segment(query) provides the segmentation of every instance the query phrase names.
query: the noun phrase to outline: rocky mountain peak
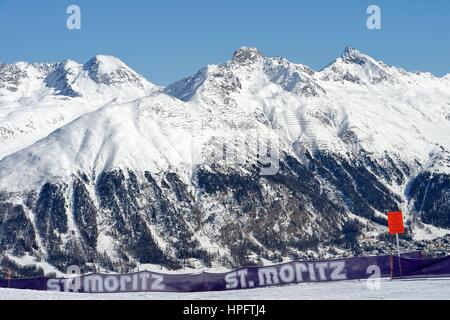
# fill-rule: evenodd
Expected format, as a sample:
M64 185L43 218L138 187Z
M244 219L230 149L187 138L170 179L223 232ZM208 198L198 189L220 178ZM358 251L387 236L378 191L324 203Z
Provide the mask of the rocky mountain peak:
M354 63L360 65L362 65L368 62L369 58L369 57L365 55L358 50L350 46L349 46L347 47L346 47L342 55L341 56L342 60L347 63Z
M125 76L135 76L134 72L125 65L120 59L110 56L101 55L97 55L86 63L83 67L84 70L88 72L89 76L94 82L99 83L107 84L108 85ZM116 77L117 74L120 77Z
M260 51L253 47L242 47L240 48L234 52L232 60L234 62L242 64L251 63L257 60L258 58L263 57L263 55Z
M382 83L397 83L400 73L399 69L389 67L382 62L378 61L354 48L349 46L344 51L340 57L324 68L321 72L321 79L325 80L342 81L351 82L355 84L364 85L370 84L374 85Z

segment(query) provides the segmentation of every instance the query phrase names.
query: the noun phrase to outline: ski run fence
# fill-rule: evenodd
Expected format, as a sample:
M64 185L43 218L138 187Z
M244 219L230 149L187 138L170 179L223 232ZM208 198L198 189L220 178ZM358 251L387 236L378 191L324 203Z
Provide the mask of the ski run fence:
M0 288L24 289L50 291L92 293L149 292L194 292L234 290L289 285L303 283L353 280L361 280L377 278L399 278L406 279L439 277L450 277L450 256L435 258L422 258L420 253L410 253L400 256L384 256L358 257L319 261L294 261L270 266L256 267L247 267L225 273L213 273L207 272L184 274L167 274L145 271L129 274L91 274L66 278L48 278L44 277L29 279L0 279Z

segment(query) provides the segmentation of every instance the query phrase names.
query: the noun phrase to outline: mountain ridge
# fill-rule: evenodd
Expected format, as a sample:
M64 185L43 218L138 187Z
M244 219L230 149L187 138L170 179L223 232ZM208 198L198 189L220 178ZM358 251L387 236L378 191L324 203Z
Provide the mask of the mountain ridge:
M386 236L386 211L404 209L410 242L402 241L403 248L417 249L436 238L445 243L450 223L448 193L450 189L450 139L441 133L450 131L450 81L425 74L413 74L377 61L349 47L342 56L321 71L277 57L266 57L255 48L244 47L235 51L231 60L219 65L209 65L193 75L163 88L152 85L116 58L97 56L84 65L69 61L57 66L43 68L53 72L39 99L0 97L0 138L4 147L0 148L0 210L13 218L7 219L1 215L0 251L8 257L32 256L61 271L71 262L113 270L148 264L160 264L176 269L187 258L194 267L209 265L234 266L291 258L385 253L392 247ZM10 68L1 78L8 85L23 77L22 73L12 77ZM52 115L63 119L52 121Z

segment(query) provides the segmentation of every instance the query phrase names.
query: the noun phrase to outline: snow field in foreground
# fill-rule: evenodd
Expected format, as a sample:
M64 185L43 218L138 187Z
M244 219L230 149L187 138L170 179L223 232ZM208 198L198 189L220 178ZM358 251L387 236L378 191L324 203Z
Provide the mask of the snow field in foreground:
M185 293L129 293L107 294L91 294L48 292L33 291L27 290L0 289L0 299L5 300L353 300L430 300L450 300L450 279L395 280L383 279L380 283L380 289L370 289L366 280L357 281L302 284L290 286L219 292Z

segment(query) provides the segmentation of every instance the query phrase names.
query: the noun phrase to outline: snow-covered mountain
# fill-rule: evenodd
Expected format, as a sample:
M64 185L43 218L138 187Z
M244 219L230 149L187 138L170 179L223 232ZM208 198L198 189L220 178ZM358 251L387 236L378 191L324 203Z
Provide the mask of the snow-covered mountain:
M68 60L60 63L32 64L21 62L10 65L0 63L0 160L8 155L24 148L45 137L58 128L69 123L83 114L96 110L103 106L137 99L150 94L158 88L150 83L127 66L117 58L108 56L96 56L84 65Z
M99 56L82 65L70 61L54 64L18 64L0 66L0 180L0 250L6 255L19 260L24 256L43 260L61 269L71 264L112 269L143 264L162 264L175 268L183 261L230 266L291 257L322 255L333 256L351 251L375 253L390 249L385 239L387 210L403 209L409 221L412 242L403 246L417 246L420 240L445 236L450 228L450 120L450 77L435 77L428 73L411 73L376 60L352 48L347 48L341 56L319 72L279 57L266 57L255 48L239 48L228 63L207 66L192 76L162 88L152 85L116 58Z

